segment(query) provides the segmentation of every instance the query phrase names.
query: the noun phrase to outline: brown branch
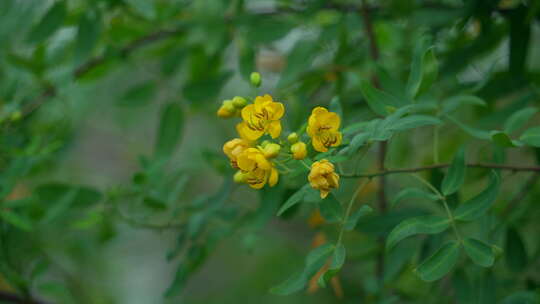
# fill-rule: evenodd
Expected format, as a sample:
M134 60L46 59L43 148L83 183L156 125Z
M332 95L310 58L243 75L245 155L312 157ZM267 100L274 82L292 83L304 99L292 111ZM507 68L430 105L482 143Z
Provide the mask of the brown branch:
M0 302L3 303L8 303L29 304L46 304L46 302L44 302L32 299L29 299L17 294L11 293L4 291L0 291Z
M143 47L153 43L161 41L174 36L182 32L181 30L160 30L141 37L132 41L124 47L119 50L119 56L126 56L135 51ZM77 79L83 76L93 68L105 62L109 58L104 55L101 55L90 60L76 68L74 72L74 77Z
M365 0L362 0L362 5L360 10L362 17L365 32L368 38L370 55L373 61L377 61L379 59L380 55L374 30L373 29L373 25L371 21L370 10ZM376 276L382 289L382 282L384 274L385 244L384 236L379 239L379 250L376 261L375 270ZM378 198L378 205L379 209L382 214L386 213L387 207L386 191L385 190L386 184L384 176L382 176L379 181ZM382 141L379 146L378 157L378 169L385 172L385 161L387 150L387 141ZM374 73L371 79L372 84L376 87L380 88L379 80L376 74Z
M387 175L393 174L404 173L411 173L441 168L449 167L451 165L448 163L441 163L443 164L438 164L426 166L410 168L391 169L387 169L372 173L360 174L341 174L340 176L344 178L366 178L383 177ZM540 166L530 166L508 165L501 164L481 163L468 163L467 167L479 168L509 170L507 171L519 172L523 171L528 172L540 172Z

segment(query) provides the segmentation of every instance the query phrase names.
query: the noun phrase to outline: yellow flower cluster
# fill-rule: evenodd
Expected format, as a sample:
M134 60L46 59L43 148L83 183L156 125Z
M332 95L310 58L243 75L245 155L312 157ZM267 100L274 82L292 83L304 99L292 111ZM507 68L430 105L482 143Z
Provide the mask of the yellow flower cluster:
M282 132L281 118L285 115L285 108L283 104L273 100L271 95L257 96L252 103L248 103L246 99L238 96L230 100L225 100L217 112L218 116L224 118L239 116L242 120L236 127L239 137L226 142L223 147L223 151L230 161L232 167L238 170L234 177L235 182L244 183L255 189L261 189L267 184L271 187L277 184L279 177L278 167L282 166L286 167L285 163L292 160L299 160L306 166L304 159L309 155L306 143L300 140L300 136L294 132L289 134L286 141L278 139ZM340 146L342 139L342 135L339 129L341 121L339 115L321 107L316 106L308 120L307 132L314 150L318 152L327 152L329 148ZM321 198L326 198L331 189L339 187L339 176L335 171L334 165L324 158L311 164L308 179L312 187L320 191ZM283 152L282 145L286 145L288 149ZM268 138L259 143L257 142L261 139Z

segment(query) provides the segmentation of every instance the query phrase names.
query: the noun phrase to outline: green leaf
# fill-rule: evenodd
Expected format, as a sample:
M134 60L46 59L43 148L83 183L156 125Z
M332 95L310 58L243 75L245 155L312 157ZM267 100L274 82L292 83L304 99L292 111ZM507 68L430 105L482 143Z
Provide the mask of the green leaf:
M165 296L168 298L176 296L181 293L187 281L192 274L199 269L206 259L208 255L206 248L199 245L193 245L189 250L186 256L182 260L178 266L176 272L175 276L173 281L165 293Z
M499 131L493 131L489 134L491 134L491 138L493 142L497 145L501 147L515 147L521 145L519 142L514 142L506 133Z
M468 134L473 137L484 140L489 140L491 139L490 132L475 128L467 125L448 115L445 115L446 118L455 124Z
M75 57L78 62L83 60L93 53L92 52L96 45L98 41L102 26L100 17L97 11L93 10L88 10L81 18L78 25L77 36L75 44Z
M519 272L523 271L526 267L528 263L528 258L524 242L518 231L515 228L511 227L507 231L506 235L505 248L505 260L507 267L511 270L515 272Z
M124 0L136 13L143 17L147 19L152 19L156 18L156 12L154 0Z
M521 135L520 140L526 144L535 147L540 147L540 126L539 126L528 129Z
M522 128L532 116L538 112L538 109L533 107L527 107L516 112L511 115L506 121L504 125L504 129L505 133L509 134L514 132Z
M363 79L360 84L360 89L365 100L372 111L379 115L384 116L388 115L387 106L391 106L396 107L400 104L399 100L391 95L372 86L368 80Z
M6 222L22 230L28 231L32 231L33 226L29 219L18 214L13 211L5 210L0 209L0 218Z
M407 84L407 92L410 98L414 98L418 95L428 90L436 79L438 74L438 63L434 53L434 48L432 47L422 52L417 50L417 54L413 60L411 67L411 70Z
M330 279L338 273L342 267L345 261L346 257L346 250L343 244L339 244L333 252L332 258L329 266L327 270L319 277L318 282L319 286L325 288Z
M399 224L392 230L388 236L386 244L387 249L390 249L394 246L400 241L410 236L418 234L435 234L440 233L444 231L449 227L450 223L449 219L445 217L430 215L425 216L421 216L407 219L403 221Z
M311 278L320 268L324 266L328 257L332 254L335 248L333 244L325 244L314 249L310 252L306 258L304 269L302 272L298 272L282 283L272 288L271 288L270 292L274 294L281 295L288 295L293 293L299 291L304 288L309 278Z
M27 38L28 41L36 44L42 42L50 36L59 29L62 25L67 14L67 10L65 1L57 1L46 13L43 17L32 29L28 35Z
M373 212L373 209L368 205L364 205L359 208L352 214L350 215L348 219L345 223L343 228L347 231L351 231L355 228L357 224L359 219L364 216Z
M447 99L443 101L442 106L442 112L448 114L463 106L467 105L486 106L486 102L478 97L471 95L457 95L459 96L454 96Z
M532 291L518 291L506 297L502 300L501 304L538 304L540 300L538 294Z
M430 192L423 189L411 187L412 188L406 188L400 191L394 198L391 202L391 206L394 207L401 201L405 199L414 198L424 198L432 201L436 201L440 199L439 198L438 196Z
M419 276L423 280L429 282L435 281L441 278L449 272L450 272L458 260L459 259L460 247L459 243L456 241L450 241L441 247L431 256L424 261L415 271Z
M376 67L377 73L382 89L392 95L399 99L405 101L401 104L409 104L411 100L407 100L406 91L405 85L398 80L393 78L384 67L377 63Z
M65 191L63 195L55 202L42 202L45 203L52 204L52 206L49 206L42 220L43 223L48 223L56 219L66 212L74 201L78 193L78 188L72 188L67 191Z
M298 203L303 200L307 190L310 188L310 184L306 184L292 195L280 208L278 211L277 216L281 216L284 212Z
M271 288L270 293L278 295L288 295L294 293L303 289L306 284L308 279L303 271L299 271L280 284Z
M333 257L330 264L329 269L341 269L345 261L346 257L346 250L343 244L339 244L335 249L333 255Z
M463 183L465 179L466 168L465 155L465 148L460 148L456 154L449 169L442 182L442 193L446 196L450 195L454 193L459 190Z
M402 131L429 125L435 125L443 123L441 120L433 116L425 115L412 115L401 118L391 125L389 127L390 130L395 131Z
M249 43L253 44L264 43L268 43L283 37L293 28L294 24L287 19L280 16L262 18L255 16L246 24L247 34L247 38Z
M475 239L467 238L463 240L463 245L466 253L472 260L476 264L483 267L491 267L494 262L494 254L491 246L485 243Z
M342 133L345 135L353 134L365 128L369 123L369 121L361 121L363 122L359 122L353 123L343 128Z
M162 112L157 137L155 152L158 157L169 158L171 157L182 136L183 122L183 115L182 108L177 103L168 103Z
M277 85L279 87L283 87L290 84L309 69L312 63L314 57L316 53L316 49L319 47L319 43L314 40L299 40L295 45L287 57L287 64L285 68L281 74L281 76Z
M321 215L327 222L332 223L338 222L342 220L343 210L341 203L337 200L333 194L330 194L327 198L320 201L319 204L319 208Z
M366 133L360 133L356 135L355 135L352 139L348 146L340 151L340 154L345 154L351 156L355 154L361 147L365 145L370 138L370 134Z
M304 270L307 276L310 277L316 273L326 262L326 258L330 256L333 252L336 247L332 244L328 243L320 246L314 249L310 252L306 258L305 264L305 268Z
M343 121L343 113L342 106L340 100L341 99L337 96L333 97L330 103L329 108L330 111L333 112L337 113L341 118Z
M116 105L126 107L134 107L147 105L150 103L156 92L156 86L154 82L144 82L146 83L141 83L134 86L125 92L123 96L116 103Z
M486 189L476 196L468 201L462 204L455 210L454 215L455 219L463 221L470 221L476 219L481 216L485 214L495 200L497 196L499 189L500 179L498 175L495 171L491 171L489 184Z

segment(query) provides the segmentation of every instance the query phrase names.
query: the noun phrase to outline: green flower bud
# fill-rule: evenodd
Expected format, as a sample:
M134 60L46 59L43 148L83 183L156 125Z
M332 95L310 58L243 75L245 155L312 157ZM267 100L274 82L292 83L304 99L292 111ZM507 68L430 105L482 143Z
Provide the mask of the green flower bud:
M247 100L244 98L240 96L235 96L232 100L234 107L241 109L247 105Z
M252 72L250 76L250 81L252 85L256 87L260 87L260 86L262 82L261 75L257 72Z
M288 135L287 139L289 142L289 143L293 144L297 142L298 142L299 138L296 132L293 132Z
M273 158L277 156L279 154L281 147L279 144L273 143L269 143L264 147L263 152L265 157L268 158Z
M246 182L246 178L245 174L241 171L237 171L234 175L233 179L235 183L240 183L238 184L244 183Z

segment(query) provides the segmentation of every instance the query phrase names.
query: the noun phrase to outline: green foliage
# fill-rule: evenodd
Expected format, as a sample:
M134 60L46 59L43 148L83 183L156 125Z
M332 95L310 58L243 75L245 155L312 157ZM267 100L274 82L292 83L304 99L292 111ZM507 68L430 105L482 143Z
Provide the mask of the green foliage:
M461 187L464 182L465 178L466 165L465 158L465 149L461 148L456 154L449 169L442 182L441 189L442 187L442 193L446 196L450 195L456 192Z
M445 275L450 272L457 262L459 258L460 252L460 246L459 242L455 241L450 241L445 244L438 249L435 253L422 263L416 270L416 271L422 279L429 282L434 281L439 279Z
M393 1L98 0L1 0L0 9L0 302L5 303L162 303L408 303L539 303L538 218L540 135L538 105L540 100L539 39L540 5L538 1L423 1ZM249 105L267 93L285 107L277 139L267 135L246 144L262 150L264 140L280 145L278 156L259 155L279 173L278 183L270 188L268 175L256 175L267 183L260 191L251 188L235 157L223 155L223 143L238 136L235 126L244 119L256 129L269 127L264 123L254 123L258 116L242 117L243 102L223 102L239 95ZM328 126L320 126L322 141L341 140L326 152L317 151L309 117L317 105L339 115L339 137L333 138ZM316 177L310 174L314 161L331 161L340 183L325 198L311 185L330 186L328 172ZM308 150L302 161L292 158L290 133L295 131ZM222 105L229 105L226 115L215 116Z

